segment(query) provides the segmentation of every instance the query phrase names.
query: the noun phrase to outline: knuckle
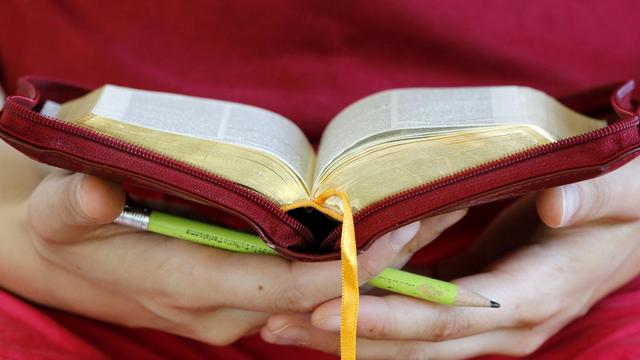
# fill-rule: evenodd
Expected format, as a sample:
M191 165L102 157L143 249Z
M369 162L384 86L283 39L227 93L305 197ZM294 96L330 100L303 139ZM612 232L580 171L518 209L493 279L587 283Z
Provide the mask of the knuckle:
M290 288L281 292L275 296L274 301L274 307L277 309L289 312L305 311L301 309L302 305L301 303L301 296L298 291L294 288Z
M385 338L393 333L393 328L387 316L381 316L379 317L370 317L359 319L359 326L362 330L361 336L369 338Z
M152 301L143 302L143 306L151 313L151 319L146 321L143 326L157 329L162 331L196 340L218 346L223 346L231 344L243 336L246 332L246 326L241 322L231 325L221 321L209 321L203 320L198 312L191 311L163 305Z
M195 329L187 323L179 322L169 322L169 325L163 326L162 331L189 338L199 340L201 340L205 337ZM205 340L209 341L212 339L207 339Z
M593 211L597 213L593 215L600 215L600 212L605 211L609 208L613 199L611 197L612 192L609 188L609 183L600 179L595 179L597 180L586 181L581 188L581 193L583 209L578 209L587 212Z
M363 281L366 281L373 278L380 272L382 264L371 260L366 260L360 262L358 269L358 278Z
M33 206L28 206L27 212L26 227L28 228L33 244L39 247L43 250L48 248L50 246L56 244L52 240L50 234L47 233L46 229L43 229L42 219L39 218L35 213Z
M150 317L142 327L149 327L170 333L188 337L192 337L195 333L191 327L191 324L189 320L190 312L164 305L155 300L149 300L142 297L139 301L148 313Z
M438 314L435 320L432 324L425 324L425 332L429 340L436 341L441 341L458 337L465 334L471 330L471 322L469 318L463 314L444 310L438 313Z
M592 196L591 197L592 204L591 209L597 210L606 208L609 204L609 198L608 194L606 190L606 185L599 181L591 182L591 193L586 195Z
M181 309L182 308L186 309L196 306L194 297L184 293L184 289L190 287L184 282L191 277L185 274L191 273L189 266L177 261L167 258L157 267L155 273L160 276L154 276L158 281L152 291L152 296L157 302L173 308Z
M179 309L188 307L188 305L183 297L178 295L174 287L170 281L163 281L160 286L153 290L152 298L158 303L168 307Z
M515 318L515 325L519 327L530 327L547 322L548 321L555 317L559 310L557 305L551 304L543 306L535 306L529 307L529 310L516 313Z
M51 238L46 236L42 236L35 231L33 227L32 227L30 232L28 232L30 243L37 256L42 260L49 264L57 266L69 268L74 262L73 257L70 257L70 249L59 243L51 240Z
M33 248L38 256L43 259L50 262L57 263L56 248L55 244L51 242L40 236L31 236L31 241Z
M310 299L295 282L288 282L283 288L275 290L273 294L274 307L279 310L290 312L309 312L313 310L315 304Z

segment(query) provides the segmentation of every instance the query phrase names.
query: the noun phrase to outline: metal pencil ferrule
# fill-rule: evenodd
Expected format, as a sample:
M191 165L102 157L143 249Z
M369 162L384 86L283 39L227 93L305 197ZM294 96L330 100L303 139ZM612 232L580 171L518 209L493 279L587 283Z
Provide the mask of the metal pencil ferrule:
M114 223L128 226L144 230L148 230L150 219L150 210L145 208L139 208L126 205L125 206L119 217L114 220Z

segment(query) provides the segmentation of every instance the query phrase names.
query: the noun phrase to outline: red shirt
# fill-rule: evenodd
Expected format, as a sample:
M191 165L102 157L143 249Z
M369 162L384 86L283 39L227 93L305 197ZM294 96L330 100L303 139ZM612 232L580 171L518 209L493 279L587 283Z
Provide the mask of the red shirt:
M0 78L7 94L14 92L17 77L27 74L45 75L95 85L110 83L168 91L248 103L273 110L295 121L313 141L317 141L327 122L346 105L373 92L395 87L512 84L530 85L557 96L620 80L640 78L640 50L636 25L640 3L629 1L625 4L544 1L532 2L499 1L395 2L370 1L336 2L276 1L183 2L129 1L118 7L111 2L43 2L15 0L0 4ZM98 358L107 357L260 359L305 357L311 359L334 358L314 351L269 345L254 336L227 347L215 347L155 331L129 329L47 309L0 291L0 358ZM535 356L549 358L640 356L640 283L637 279L595 306L587 316L577 320L548 341ZM476 234L487 219L471 218L449 234L447 239L416 260L421 264L456 250Z

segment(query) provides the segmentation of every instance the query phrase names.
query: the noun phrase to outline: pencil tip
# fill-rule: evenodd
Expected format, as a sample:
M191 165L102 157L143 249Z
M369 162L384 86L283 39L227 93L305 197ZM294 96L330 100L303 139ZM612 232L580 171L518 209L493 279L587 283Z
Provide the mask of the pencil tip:
M490 300L491 308L499 308L502 306L499 303L492 300Z

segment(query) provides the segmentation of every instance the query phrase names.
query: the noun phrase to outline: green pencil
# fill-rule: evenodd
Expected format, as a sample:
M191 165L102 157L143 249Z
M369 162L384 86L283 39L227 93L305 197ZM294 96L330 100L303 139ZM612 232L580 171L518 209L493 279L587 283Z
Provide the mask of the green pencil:
M278 255L277 251L271 248L256 235L245 233L160 212L142 208L137 208L127 205L121 214L114 222L120 224L200 244L236 252ZM498 303L476 293L451 283L391 268L386 268L377 276L366 283L380 289L437 303L456 306L491 307L496 308L501 307Z

